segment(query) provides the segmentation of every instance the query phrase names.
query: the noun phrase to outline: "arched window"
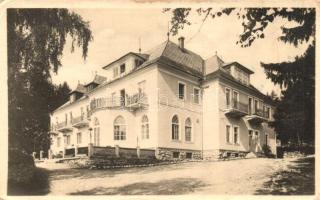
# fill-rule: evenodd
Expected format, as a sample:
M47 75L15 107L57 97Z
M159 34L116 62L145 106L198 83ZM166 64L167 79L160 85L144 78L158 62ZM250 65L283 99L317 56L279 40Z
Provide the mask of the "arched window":
M126 140L126 126L124 118L122 116L118 116L114 121L114 140Z
M99 120L96 118L94 118L94 124L93 135L94 133L93 137L94 141L93 145L95 146L99 146L100 144L100 127Z
M179 140L179 120L177 115L174 115L172 119L172 140Z
M192 126L190 118L187 118L185 122L185 141L191 142L192 140Z
M149 139L149 125L148 118L145 114L142 118L141 125L142 139Z

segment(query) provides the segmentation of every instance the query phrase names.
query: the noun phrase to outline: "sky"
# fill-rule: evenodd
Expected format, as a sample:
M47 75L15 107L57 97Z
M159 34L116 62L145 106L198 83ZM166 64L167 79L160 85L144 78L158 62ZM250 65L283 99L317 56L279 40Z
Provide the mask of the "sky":
M91 81L95 73L103 75L105 71L101 68L130 51L138 52L140 39L142 52L147 51L167 40L168 22L170 21L171 13L163 13L162 9L154 8L131 8L117 9L80 9L72 10L82 16L85 21L89 21L94 39L89 45L89 50L87 59L83 61L81 49L77 49L71 54L71 41L69 37L63 53L62 62L62 66L59 70L57 75L53 75L52 79L55 84L63 83L65 80L72 89L76 87L77 83L87 83ZM303 44L297 48L289 44L285 44L277 39L281 34L280 26L291 26L292 24L282 19L276 19L273 24L270 24L265 31L265 38L254 41L250 47L243 48L235 43L244 29L241 25L241 21L238 21L235 15L222 17L213 19L208 18L201 27L202 17L192 12L190 18L192 26L187 26L175 36L170 36L170 40L177 43L177 38L181 36L185 36L185 47L201 56L205 59L217 53L225 62L237 61L255 72L251 77L251 83L263 93L270 93L273 89L278 95L280 92L280 88L267 79L263 69L259 63L275 63L293 60L295 56L303 54L308 46Z

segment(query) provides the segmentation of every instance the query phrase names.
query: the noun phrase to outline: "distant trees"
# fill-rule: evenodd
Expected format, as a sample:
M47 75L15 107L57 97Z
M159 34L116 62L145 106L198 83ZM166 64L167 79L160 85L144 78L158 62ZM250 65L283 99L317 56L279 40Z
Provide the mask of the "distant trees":
M291 27L281 26L282 33L279 37L279 40L285 43L289 43L297 47L304 42L310 45L304 54L295 58L294 61L277 63L260 63L264 69L268 79L282 88L282 94L274 116L275 122L271 124L275 129L283 143L288 143L301 144L305 142L312 144L314 143L315 125L315 8L226 8L215 11L211 8L200 8L195 11L203 17L203 21L211 18L227 16L234 12L244 29L236 43L244 47L249 47L257 39L261 39L265 38L264 29L277 18L281 18L290 22L294 22ZM172 12L171 24L172 24L171 32L174 36L180 30L193 23L188 18L192 8L177 8L175 9L164 9L164 12Z
M50 142L48 133L49 129L49 113L53 111L56 107L66 100L67 94L70 90L66 83L59 86L53 86L51 79L51 73L57 73L61 63L60 62L68 34L72 40L72 52L76 46L82 48L84 60L87 55L89 42L92 40L92 34L89 28L89 24L82 19L77 13L70 12L66 9L8 9L7 14L8 56L8 89L9 133L9 147L22 149L28 152L41 149L46 150Z

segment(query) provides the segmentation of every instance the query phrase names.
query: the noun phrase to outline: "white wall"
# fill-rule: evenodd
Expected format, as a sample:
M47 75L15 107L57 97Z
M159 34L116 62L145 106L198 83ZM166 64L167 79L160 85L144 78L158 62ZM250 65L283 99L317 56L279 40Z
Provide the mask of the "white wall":
M203 85L203 139L203 149L206 150L215 150L219 148L219 131L220 133L219 126L220 120L219 116L218 93L218 83L217 79L215 79Z
M158 80L159 94L159 103L158 122L159 136L158 143L159 147L176 148L186 149L201 150L202 139L202 135L201 98L200 99L200 105L193 102L193 87L199 88L199 84L195 77L188 77L187 75L177 72L169 71L163 68L159 68ZM172 141L172 116L177 115L179 119L179 141ZM191 119L192 127L192 142L185 141L185 121L188 117ZM178 97L178 85L179 81L185 83L186 95L186 99L181 101Z

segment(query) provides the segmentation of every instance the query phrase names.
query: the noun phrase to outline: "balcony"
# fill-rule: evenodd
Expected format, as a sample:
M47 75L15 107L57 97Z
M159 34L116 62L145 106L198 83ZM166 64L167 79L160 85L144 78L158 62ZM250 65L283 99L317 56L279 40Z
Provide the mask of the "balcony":
M253 123L259 123L266 122L270 121L270 118L269 113L261 109L255 109L251 114L250 112L247 118L248 120L249 121Z
M59 132L58 131L56 125L54 125L52 124L50 128L49 134L50 133L52 135L58 135Z
M106 97L102 98L94 99L90 102L90 108L91 112L93 112L100 109L128 109L131 111L145 106L148 105L147 100L147 96L143 93L136 93L138 94L130 95L132 96L126 95L125 99L124 97Z
M148 105L148 101L147 97L145 93L137 93L135 94L127 97L126 105L125 106L129 108L134 110L140 108L142 108Z
M89 124L88 120L86 119L84 115L79 116L74 118L72 118L72 126L76 128L82 128L88 126Z
M227 107L224 111L227 116L233 117L237 118L245 116L248 114L248 104L242 103L243 102L232 101L231 105L227 105Z
M64 133L71 132L72 130L72 126L71 128L70 124L66 123L68 122L66 120L65 122L57 123L56 128L57 131Z

